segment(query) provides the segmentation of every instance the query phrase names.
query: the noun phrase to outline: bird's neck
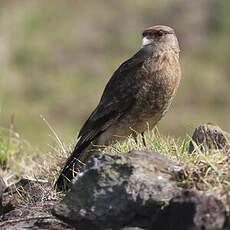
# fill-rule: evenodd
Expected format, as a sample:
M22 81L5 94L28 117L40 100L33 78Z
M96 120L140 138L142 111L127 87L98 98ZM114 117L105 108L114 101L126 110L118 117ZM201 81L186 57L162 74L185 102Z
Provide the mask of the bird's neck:
M143 49L144 49L146 53L151 54L151 56L155 57L158 56L163 56L168 53L173 53L175 57L177 57L179 60L179 54L180 50L178 46L178 45L174 44L176 45L170 45L170 46L166 44L162 43L164 44L152 44L144 46Z

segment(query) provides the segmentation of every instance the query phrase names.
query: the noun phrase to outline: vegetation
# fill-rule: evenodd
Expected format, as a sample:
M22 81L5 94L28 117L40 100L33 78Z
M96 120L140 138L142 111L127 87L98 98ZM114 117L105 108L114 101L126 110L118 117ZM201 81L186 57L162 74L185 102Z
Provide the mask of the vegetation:
M188 136L185 138L175 138L162 136L157 129L145 132L145 138L146 146L144 145L141 134L136 141L130 137L125 141L116 143L112 146L107 147L103 152L109 152L112 154L123 153L134 149L139 150L157 151L174 161L179 163L185 172L181 174L181 178L177 178L178 183L181 187L193 189L217 196L220 199L228 206L230 206L227 194L230 189L230 179L229 174L230 168L228 156L225 151L217 150L207 150L203 153L197 145L192 154L189 154L189 144L192 139ZM14 182L22 177L48 180L51 191L59 172L65 160L71 149L71 144L69 147L65 147L55 132L53 134L57 141L56 148L53 149L54 154L50 153L48 159L46 155L34 150L28 143L21 139L19 135L11 130L2 130L0 138L1 154L1 165L2 169L0 173L7 180L8 184ZM56 196L55 192L53 195Z
M181 181L181 186L192 188L214 194L224 200L223 192L230 189L229 166L227 153L214 151L207 153L201 153L198 148L193 154L188 154L188 146L193 129L204 122L215 122L227 131L230 130L229 115L230 111L229 88L230 83L229 70L230 49L229 45L230 27L229 2L215 0L209 1L205 0L192 2L184 0L171 1L165 0L160 3L154 3L150 0L136 1L99 1L51 0L48 5L45 0L35 1L20 0L22 1L1 1L0 6L0 61L1 65L0 74L0 125L9 129L0 128L0 157L1 173L8 184L22 176L48 179L52 187L59 170L70 150L76 141L74 138L83 122L96 105L108 79L119 64L135 53L141 44L141 33L143 28L156 24L166 24L175 28L180 42L183 78L177 95L170 111L159 125L159 129L164 136L149 131L146 136L147 146L145 147L140 139L136 144L133 139L108 147L107 151L120 152L125 152L132 149L144 149L158 151L183 165L186 175ZM72 143L68 147L56 142L57 138L49 138L49 133L53 133L61 139L63 143ZM41 118L41 114L48 120L58 133L52 132L47 124ZM13 124L9 120L11 116L15 116Z
M53 150L53 152L49 152L49 158L47 158L47 155L41 152L33 146L32 146L17 133L13 128L7 129L0 128L0 174L4 179L7 185L14 183L19 180L23 177L30 179L42 179L49 182L50 186L54 186L53 185L55 178L58 174L58 166L60 159L68 157L59 150L55 149L55 154Z
M156 128L155 130L146 132L145 137L146 147L143 143L141 136L138 139L138 143L136 143L134 139L130 138L127 142L118 143L113 146L108 147L105 151L113 153L121 153L132 150L132 149L141 150L157 151L166 156L172 160L179 163L183 167L185 175L178 179L178 183L185 188L191 188L200 191L205 191L206 194L212 194L218 197L223 200L226 204L227 201L224 193L230 190L230 181L229 172L230 168L228 156L225 151L215 150L207 150L204 152L200 150L200 146L196 146L195 150L189 155L189 144L192 139L188 136L185 138L176 138L161 136L158 130Z

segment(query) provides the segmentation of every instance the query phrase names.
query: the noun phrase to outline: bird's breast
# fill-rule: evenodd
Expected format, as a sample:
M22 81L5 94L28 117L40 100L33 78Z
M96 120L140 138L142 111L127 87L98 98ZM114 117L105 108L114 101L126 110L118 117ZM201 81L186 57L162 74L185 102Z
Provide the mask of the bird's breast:
M138 126L142 126L144 123L149 122L151 126L155 126L155 125L162 117L168 109L174 96L180 81L180 67L179 62L177 57L172 54L166 54L161 56L159 55L147 60L144 64L140 72L141 74L141 78L139 83L139 88L138 92L136 96L136 104L133 108L130 117L135 117L132 122ZM136 131L141 131L140 129Z

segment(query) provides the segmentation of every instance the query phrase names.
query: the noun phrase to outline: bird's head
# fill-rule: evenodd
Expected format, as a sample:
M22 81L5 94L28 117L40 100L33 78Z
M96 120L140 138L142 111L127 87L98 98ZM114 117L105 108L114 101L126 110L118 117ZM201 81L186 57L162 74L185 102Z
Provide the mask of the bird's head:
M173 29L167 26L161 25L156 25L158 26L153 26L148 28L144 30L143 35L143 40L142 47L151 46L162 48L161 47L165 48L165 46L175 49L179 51L179 47L175 32L174 31Z

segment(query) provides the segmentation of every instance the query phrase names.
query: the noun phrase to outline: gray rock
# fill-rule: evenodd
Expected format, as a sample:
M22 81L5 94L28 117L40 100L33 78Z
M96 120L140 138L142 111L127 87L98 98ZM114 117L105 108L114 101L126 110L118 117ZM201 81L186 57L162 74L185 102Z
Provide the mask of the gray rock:
M156 152L132 151L123 155L107 155L109 154L99 155L91 158L86 167L75 180L71 189L60 203L54 207L52 213L57 217L75 227L79 230L84 229L92 230L103 229L119 229L126 226L133 227L139 227L144 228L149 226L160 210L179 190L174 179L178 177L181 172L181 167L172 161Z
M19 206L31 204L35 204L39 202L44 202L45 200L49 200L50 195L51 197L51 192L50 187L49 187L47 182L36 180L29 179L25 178L21 178L17 183L13 184L5 189L3 196L3 202L4 210L2 211L6 212L13 209L18 207Z
M36 205L24 206L18 207L4 214L1 220L0 225L0 229L3 230L29 229L34 230L43 230L47 229L64 230L69 230L74 229L69 226L61 221L55 218L50 212L50 208L56 203L58 202L54 201L45 201L42 203L37 203Z
M214 149L218 150L223 149L227 152L230 148L229 142L230 138L230 134L222 130L218 125L210 123L206 123L208 124L203 124L196 128L193 134L192 138L193 142L191 140L189 148L189 153L193 152L195 147L197 146L202 150L207 150ZM194 145L195 142L195 146Z
M26 229L39 230L47 229L64 230L69 230L73 228L54 217L51 213L51 208L58 203L58 200L54 200L51 195L52 187L48 183L41 180L33 180L22 178L21 180L14 184L4 189L3 200L3 206L0 224L0 229L3 230Z
M158 217L154 223L151 229L166 230L207 230L230 229L226 226L226 211L224 206L222 202L213 196L200 195L190 190L184 190L172 199L169 204L165 209L161 211Z

